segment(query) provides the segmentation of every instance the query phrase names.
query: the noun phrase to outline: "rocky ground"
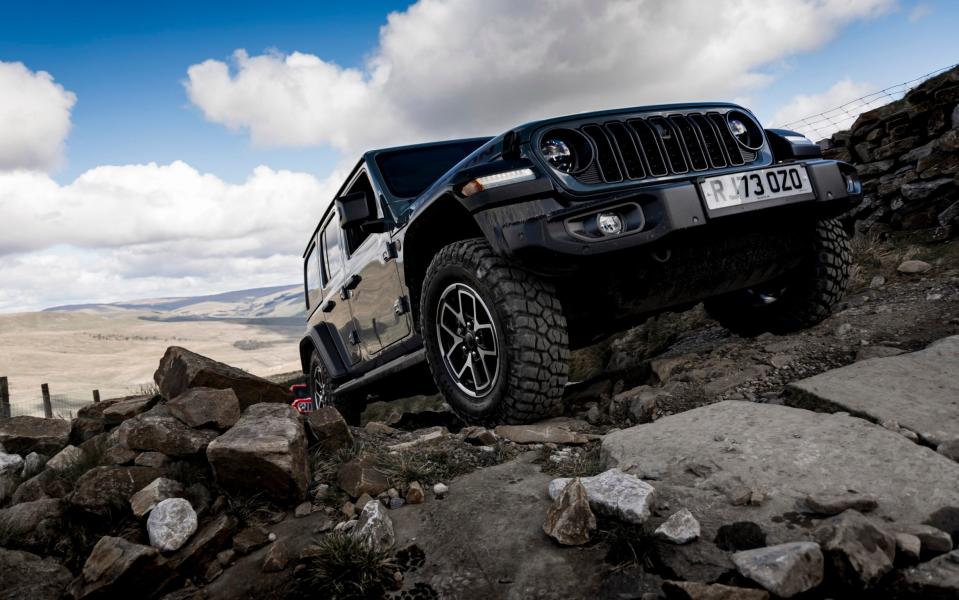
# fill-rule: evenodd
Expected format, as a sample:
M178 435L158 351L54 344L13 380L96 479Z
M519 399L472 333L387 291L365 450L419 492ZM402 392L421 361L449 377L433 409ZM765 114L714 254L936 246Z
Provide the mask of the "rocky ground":
M409 399L368 409L363 427L349 427L333 408L300 416L288 406L288 389L178 347L166 351L155 376L159 394L111 400L88 406L72 421L21 417L0 421L0 598L102 598L129 595L173 599L226 598L745 598L959 598L959 377L959 252L955 244L903 234L857 240L853 286L836 315L808 331L786 336L736 337L705 316L701 309L658 317L609 341L576 354L563 416L531 426L464 428L436 398Z

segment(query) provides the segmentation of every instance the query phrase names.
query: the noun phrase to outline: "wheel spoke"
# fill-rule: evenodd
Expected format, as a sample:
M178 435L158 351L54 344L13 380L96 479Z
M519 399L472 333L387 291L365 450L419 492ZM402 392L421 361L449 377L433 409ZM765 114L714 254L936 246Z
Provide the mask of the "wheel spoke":
M487 385L491 383L491 379L488 368L482 354L481 354L479 358L477 359L481 366L482 366L485 377L485 384Z
M459 344L463 341L462 337L452 330L445 324L441 322L441 328L445 330L453 339L454 341L453 343L454 347Z

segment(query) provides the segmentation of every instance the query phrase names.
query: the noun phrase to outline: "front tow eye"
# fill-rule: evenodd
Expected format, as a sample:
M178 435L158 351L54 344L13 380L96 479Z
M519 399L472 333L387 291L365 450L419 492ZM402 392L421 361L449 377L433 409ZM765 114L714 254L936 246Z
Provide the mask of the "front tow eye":
M671 249L660 249L662 250L653 251L651 255L653 259L660 263L664 263L668 262L671 258Z

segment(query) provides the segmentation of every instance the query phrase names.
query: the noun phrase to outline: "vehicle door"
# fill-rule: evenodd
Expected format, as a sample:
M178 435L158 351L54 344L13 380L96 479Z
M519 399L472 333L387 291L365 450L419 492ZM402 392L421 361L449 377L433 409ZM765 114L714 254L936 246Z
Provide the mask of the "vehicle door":
M319 309L324 319L337 334L337 340L341 353L350 365L355 364L361 359L361 355L347 294L344 290L348 277L344 257L345 244L335 208L318 231L318 246L321 250L320 263L322 287L322 299Z
M350 306L360 343L366 358L372 357L388 346L408 336L411 332L411 324L408 307L393 250L389 233L369 232L359 225L344 230L344 239L347 256L347 279L345 284L350 295ZM371 219L383 219L385 208L365 169L360 169L348 189L348 194L362 192L366 195Z

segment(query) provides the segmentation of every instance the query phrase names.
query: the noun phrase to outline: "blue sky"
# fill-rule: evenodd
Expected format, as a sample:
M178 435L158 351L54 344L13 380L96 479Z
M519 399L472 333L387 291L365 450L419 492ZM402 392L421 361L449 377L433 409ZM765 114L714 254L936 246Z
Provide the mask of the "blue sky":
M294 150L254 148L245 137L203 120L201 112L189 104L182 85L188 66L209 58L226 59L236 48L246 48L253 54L276 48L282 52L297 50L316 54L346 66L357 64L376 44L378 31L389 11L405 8L404 2L112 2L8 2L0 22L0 60L24 62L29 69L49 71L61 85L77 94L65 166L54 175L64 183L95 165L183 160L201 170L216 173L229 180L241 181L260 163L323 175L336 160L333 151L320 148Z
M497 133L525 120L646 103L709 100L742 100L769 126L824 110L856 97L959 62L959 2L940 0L469 0L421 0L415 4L394 2L7 2L0 15L0 221L5 227L0 245L0 311L31 310L53 305L220 292L299 281L303 242L341 181L343 168L369 147Z
M58 181L67 182L95 165L182 161L233 182L240 182L259 164L325 175L337 161L338 153L326 147L288 149L253 146L245 135L206 121L199 110L189 103L182 85L188 66L210 58L226 60L237 47L257 54L272 49L311 53L342 66L359 66L376 45L379 30L390 11L405 9L406 2L82 2L75 1L7 3L0 25L0 60L24 62L29 69L49 71L62 86L79 96L73 111L73 128L67 143L66 163L53 174ZM798 94L819 92L844 76L883 87L959 61L959 2L900 2L900 8L879 18L851 23L830 43L814 51L789 57L765 69L776 76L776 82L760 91L746 95L757 112L769 114ZM914 23L908 17L919 3L929 9Z

